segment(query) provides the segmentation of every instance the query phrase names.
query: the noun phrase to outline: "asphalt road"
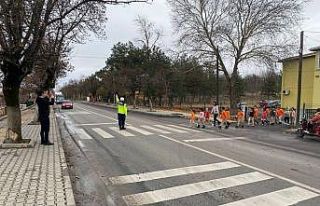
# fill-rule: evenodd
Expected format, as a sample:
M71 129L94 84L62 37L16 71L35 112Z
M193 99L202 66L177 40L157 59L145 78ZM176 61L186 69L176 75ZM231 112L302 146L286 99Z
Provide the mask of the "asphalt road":
M129 113L127 131L118 131L115 111L101 107L77 103L73 110L63 110L57 113L61 127L63 122L71 136L63 135L69 143L77 146L78 152L75 156L84 158L70 158L70 165L78 168L77 179L81 182L74 185L75 189L95 194L100 197L99 201L87 200L76 195L77 205L165 205L200 206L204 205L245 206L284 206L288 205L307 206L320 206L320 142L311 139L301 140L291 135L265 129L249 128L241 129L231 128L227 130L219 130L215 128L195 129L188 126L188 120L177 118L167 118L133 113ZM68 155L72 156L74 150L70 149ZM97 189L86 189L95 185Z

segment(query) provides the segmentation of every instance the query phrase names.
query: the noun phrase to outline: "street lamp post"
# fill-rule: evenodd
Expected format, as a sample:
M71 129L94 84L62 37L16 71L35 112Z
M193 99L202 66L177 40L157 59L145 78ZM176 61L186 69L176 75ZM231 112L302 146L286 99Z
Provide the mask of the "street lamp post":
M302 76L303 58L303 49L304 33L305 32L301 31L300 36L300 42L299 59L298 77L297 98L297 112L296 125L298 125L300 121L300 117L301 101L301 92L302 80Z
M217 47L216 63L216 102L218 106L219 104L219 60L218 55L219 51Z

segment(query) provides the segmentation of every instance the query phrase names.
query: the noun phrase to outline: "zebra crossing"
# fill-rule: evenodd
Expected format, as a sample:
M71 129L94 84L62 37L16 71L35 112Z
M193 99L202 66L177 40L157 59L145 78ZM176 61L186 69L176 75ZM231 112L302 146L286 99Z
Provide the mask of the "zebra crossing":
M91 131L99 136L104 139L110 139L118 137L128 137L145 136L149 136L157 133L160 134L171 134L175 133L180 134L184 134L190 132L195 132L195 133L199 132L199 131L174 125L144 125L138 126L128 125L126 130L119 130L119 128L115 126L108 126L104 128L98 127L91 127L86 129L76 129L78 134L79 134L80 139L85 139L83 140L92 139L92 137L87 133L91 133ZM96 126L93 124L89 124L91 125L84 125L87 126ZM100 124L95 125L99 127Z
M146 205L166 202L203 194L212 192L216 192L223 189L229 189L235 187L246 186L253 187L252 191L257 187L259 187L259 183L269 181L276 179L277 178L257 171L247 171L247 172L220 178L174 186L132 194L128 194L121 196L127 205ZM227 161L204 165L200 165L178 168L135 174L120 176L110 177L109 180L114 186L123 186L141 183L151 182L155 180L158 182L167 178L172 178L187 175L193 175L207 172L214 173L220 171L225 171L236 168L243 167L233 162ZM319 198L319 203L320 201L319 194L316 193L295 185L291 185L286 188L276 189L276 188L271 191L264 194L259 194L255 196L247 197L242 199L220 204L224 206L286 206L293 205L316 198Z

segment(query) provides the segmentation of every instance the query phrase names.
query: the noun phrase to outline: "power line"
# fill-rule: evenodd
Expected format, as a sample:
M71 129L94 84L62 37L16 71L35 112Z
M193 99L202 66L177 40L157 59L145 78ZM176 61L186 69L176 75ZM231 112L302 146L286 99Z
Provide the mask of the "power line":
M316 33L320 34L320 31L306 31L304 32L311 33Z

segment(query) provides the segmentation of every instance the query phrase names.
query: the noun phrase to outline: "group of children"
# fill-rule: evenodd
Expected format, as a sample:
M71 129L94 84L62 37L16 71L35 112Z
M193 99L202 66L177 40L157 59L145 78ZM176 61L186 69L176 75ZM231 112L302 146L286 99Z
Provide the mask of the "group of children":
M208 108L204 109L200 109L200 111L198 114L198 120L196 116L196 112L193 108L191 111L191 117L190 121L191 125L194 125L199 128L204 128L212 122L212 126L218 125L219 128L225 127L227 130L232 123L236 123L236 128L243 128L245 124L245 112L242 108L238 108L236 115L232 118L229 107L221 107L221 109L218 108L218 105L215 104L210 112ZM253 127L259 124L264 126L276 124L280 124L285 123L294 125L296 121L296 110L293 108L285 110L280 107L274 108L264 107L259 110L258 105L247 109L246 108L248 120L247 125ZM210 117L213 116L213 118Z

